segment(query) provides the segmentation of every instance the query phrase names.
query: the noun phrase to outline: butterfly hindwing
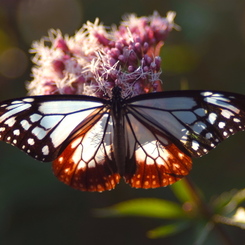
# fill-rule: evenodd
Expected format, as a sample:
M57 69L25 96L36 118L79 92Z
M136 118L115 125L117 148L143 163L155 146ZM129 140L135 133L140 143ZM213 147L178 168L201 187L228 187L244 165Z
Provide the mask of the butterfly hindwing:
M154 129L151 125L130 113L128 113L125 120L125 126L127 157L125 172L125 181L135 188L153 188L165 186L172 184L187 175L191 169L192 163L190 156L179 149L171 141L164 132Z
M118 173L115 161L115 157L113 151L113 128L111 116L108 112L102 113L100 119L90 124L86 130L79 130L74 138L57 159L53 163L54 174L62 181L74 188L86 191L96 191L101 192L101 191L113 189L119 181L120 177Z

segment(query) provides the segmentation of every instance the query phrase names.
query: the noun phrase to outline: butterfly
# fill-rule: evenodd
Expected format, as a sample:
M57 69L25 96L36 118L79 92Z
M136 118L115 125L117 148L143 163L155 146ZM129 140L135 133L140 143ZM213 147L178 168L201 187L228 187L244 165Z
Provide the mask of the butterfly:
M187 175L192 167L192 157L200 157L206 154L229 136L245 129L245 96L229 92L188 90L158 92L140 95L130 98L122 98L120 87L115 87L112 91L112 98L108 100L84 95L57 95L35 96L9 100L0 103L0 139L17 147L35 159L45 162L53 161L53 172L60 180L74 188L84 191L96 191L100 192L112 189L119 183L121 176L133 188L155 188L170 185Z

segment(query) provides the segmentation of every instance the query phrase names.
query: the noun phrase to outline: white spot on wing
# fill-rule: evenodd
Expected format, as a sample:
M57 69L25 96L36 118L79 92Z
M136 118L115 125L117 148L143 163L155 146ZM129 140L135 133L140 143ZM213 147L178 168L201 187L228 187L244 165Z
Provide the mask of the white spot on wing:
M218 126L221 130L222 129L224 128L226 124L223 122L219 122Z
M233 121L237 123L240 123L241 121L241 120L237 118L233 118Z
M193 140L192 143L192 149L196 151L199 149L199 143L197 141Z
M31 105L29 104L23 104L19 106L14 109L11 110L6 112L2 115L0 117L0 122L2 122L8 118L9 118L18 113L22 111L24 111L31 107Z
M230 119L231 116L234 116L234 113L233 113L228 110L225 110L225 109L221 111L221 115L226 118L229 119Z
M33 123L39 121L42 117L42 116L36 113L34 115L33 113L30 117L30 121Z
M48 145L45 145L42 149L43 156L44 155L48 155L49 153L49 149Z
M213 113L210 113L208 117L208 121L213 125L215 122L217 118L217 114Z
M224 97L224 95L219 93L216 93L215 95L214 93L212 97L219 97L217 99L221 101L230 102L230 98Z
M10 127L11 127L15 124L16 120L15 117L12 117L8 119L3 123L6 124Z
M31 126L31 124L26 120L22 120L20 123L24 130L25 128L26 132Z
M201 95L205 97L207 96L211 96L213 93L209 91L204 91L206 92L202 92Z
M207 125L205 123L201 122L196 122L192 127L193 131L198 134L200 134L202 131L206 129Z
M14 100L16 101L12 101L11 104L23 104L23 101L19 100Z
M24 98L23 101L26 102L33 102L34 100L34 98Z
M19 136L20 134L20 130L19 129L15 129L13 132L14 135Z
M11 110L19 107L23 105L25 103L20 103L22 104L11 104L6 107L6 110L12 111Z
M211 139L213 137L212 133L208 132L208 134L207 132L205 136L207 139Z
M229 135L228 134L225 130L223 133L224 138L225 137Z
M207 97L203 99L208 103L209 103L213 104L217 106L226 108L236 113L237 114L239 114L240 110L236 107L230 104L229 105L230 100L226 98L222 97Z
M27 141L28 144L30 145L34 145L35 143L34 139L33 138L29 138Z
M44 129L39 127L35 127L34 129L33 127L32 133L40 140L42 140L47 134L47 133Z
M197 108L199 109L195 109L194 112L195 113L199 116L201 116L202 117L206 115L206 111L202 108Z

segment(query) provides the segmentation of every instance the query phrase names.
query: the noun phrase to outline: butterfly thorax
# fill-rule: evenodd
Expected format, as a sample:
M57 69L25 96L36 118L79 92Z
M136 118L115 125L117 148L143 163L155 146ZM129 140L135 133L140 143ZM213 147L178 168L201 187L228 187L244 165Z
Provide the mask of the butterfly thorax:
M121 103L123 99L122 100L121 93L121 88L117 86L112 89L112 97L111 102L113 114L114 117L119 117L121 113Z
M124 134L123 117L123 113L122 102L123 98L121 96L121 88L119 87L114 87L112 91L113 97L112 95L111 104L111 112L113 123L114 135L113 139L114 153L115 159L119 174L122 176L124 175L125 163L126 156Z

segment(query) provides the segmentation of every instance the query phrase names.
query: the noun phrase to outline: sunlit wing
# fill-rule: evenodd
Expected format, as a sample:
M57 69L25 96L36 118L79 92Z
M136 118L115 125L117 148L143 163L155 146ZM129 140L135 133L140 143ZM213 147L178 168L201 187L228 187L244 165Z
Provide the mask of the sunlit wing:
M245 96L237 94L221 92L187 91L172 91L161 93L149 94L136 97L126 101L126 117L125 121L127 138L128 156L131 164L127 164L125 179L132 187L149 188L168 185L187 175L191 168L191 161L190 157L200 157L207 153L222 141L237 132L245 130Z
M191 91L172 91L160 93L156 93L155 96L150 94L133 98L128 100L128 111L141 121L147 124L149 128L157 129L165 133L168 138L180 149L184 147L186 151L188 151L192 157L198 157L203 156L225 139L239 131L245 130L245 96L239 94L224 92Z
M134 116L134 114L128 113L125 119L125 126L127 157L125 172L125 181L133 187L138 188L153 188L165 186L172 184L187 175L191 169L192 165L191 159L188 153L180 150L165 133L156 129L149 124Z
M89 130L79 130L73 140L64 150L58 158L53 163L53 167L54 173L60 180L74 188L86 191L99 191L97 192L113 189L120 179L120 175L118 174L113 151L113 130L112 119L109 113L107 112L103 114L100 120L95 122L93 125L91 123Z
M188 174L192 166L191 157L199 157L205 155L218 144L229 136L245 129L245 95L224 92L190 91L175 91L146 94L128 99L121 99L120 94L120 89L114 89L112 101L86 96L62 95L27 97L3 102L0 106L0 139L17 147L38 160L43 161L53 161L53 169L55 174L60 180L74 188L86 191L101 191L113 189L122 176L134 188L152 188L170 185ZM117 126L112 124L116 122Z
M16 99L3 102L0 107L0 139L17 147L38 160L43 161L51 161L55 159L68 144L78 129L86 131L90 126L94 122L100 119L105 108L102 100L85 96L60 96L39 96Z

